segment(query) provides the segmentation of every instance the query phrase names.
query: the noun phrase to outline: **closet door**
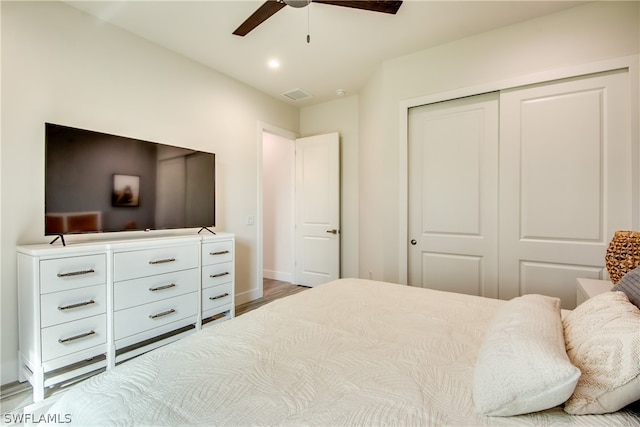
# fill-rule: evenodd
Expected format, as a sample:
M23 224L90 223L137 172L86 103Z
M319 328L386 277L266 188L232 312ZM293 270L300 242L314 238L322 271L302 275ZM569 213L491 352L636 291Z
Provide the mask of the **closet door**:
M618 71L521 88L502 92L500 98L500 219L499 298L508 299L523 294L538 293L561 298L563 308L574 308L576 303L576 277L605 278L604 259L606 248L615 230L631 228L632 222L632 150L630 136L629 85L627 72Z
M498 178L498 94L487 94L413 108L409 113L409 275L409 285L490 297L498 297L498 248L497 244Z

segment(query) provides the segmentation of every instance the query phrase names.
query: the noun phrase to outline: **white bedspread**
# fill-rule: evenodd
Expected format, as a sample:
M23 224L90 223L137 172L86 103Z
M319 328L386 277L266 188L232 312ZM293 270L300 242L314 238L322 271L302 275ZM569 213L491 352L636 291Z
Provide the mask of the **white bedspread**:
M473 368L487 324L502 301L357 279L343 279L279 300L227 322L218 324L96 376L68 391L50 410L50 414L70 414L73 423L81 425L323 425L414 425L418 426L519 425L588 425L627 426L640 424L640 418L628 411L604 416L569 416L558 408L530 415L506 418L478 416L473 410L472 391Z

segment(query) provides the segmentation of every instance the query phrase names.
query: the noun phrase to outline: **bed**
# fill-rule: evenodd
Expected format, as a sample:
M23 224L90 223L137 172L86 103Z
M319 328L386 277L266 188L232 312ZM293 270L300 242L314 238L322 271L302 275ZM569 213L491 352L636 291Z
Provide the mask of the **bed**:
M550 425L627 426L640 425L640 414L629 407L605 415L568 415L561 405L527 414L510 416L489 416L479 411L476 402L483 393L479 368L482 356L494 361L487 343L498 313L509 305L504 301L359 279L341 279L273 302L229 321L215 325L127 362L72 387L51 407L48 414L78 425L352 425L481 426ZM522 307L514 307L519 318L524 317ZM638 386L637 379L624 383L628 387ZM498 328L498 335L505 332L503 325Z

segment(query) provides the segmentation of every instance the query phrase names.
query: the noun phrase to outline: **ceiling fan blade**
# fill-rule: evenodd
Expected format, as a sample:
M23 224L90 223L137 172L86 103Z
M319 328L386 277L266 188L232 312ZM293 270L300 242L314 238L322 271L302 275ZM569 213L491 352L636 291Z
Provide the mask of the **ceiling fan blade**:
M235 35L244 36L254 29L285 6L285 3L274 0L267 0L248 18L232 33Z
M313 2L360 9L391 14L396 14L402 4L402 1L388 0L356 0L352 1L332 0L312 0Z

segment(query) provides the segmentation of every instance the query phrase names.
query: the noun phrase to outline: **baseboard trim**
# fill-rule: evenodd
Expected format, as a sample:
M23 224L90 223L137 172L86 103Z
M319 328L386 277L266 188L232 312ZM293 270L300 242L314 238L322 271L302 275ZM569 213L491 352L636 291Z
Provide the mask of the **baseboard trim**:
M270 270L265 270L267 269L263 270L263 277L267 279L277 280L286 282L291 283L293 283L293 274L289 272L276 271Z
M255 289L236 294L235 297L235 305L237 306L254 300L262 297L263 293L262 288L258 289Z

